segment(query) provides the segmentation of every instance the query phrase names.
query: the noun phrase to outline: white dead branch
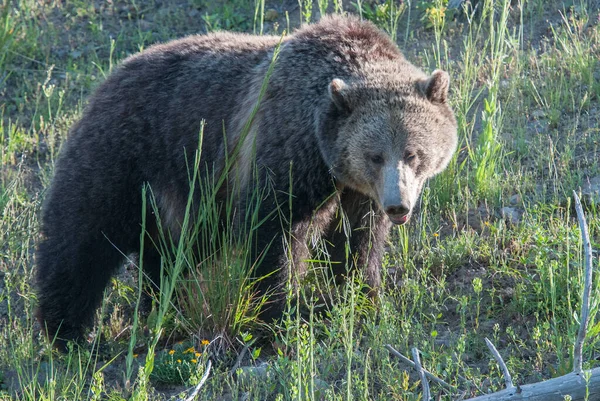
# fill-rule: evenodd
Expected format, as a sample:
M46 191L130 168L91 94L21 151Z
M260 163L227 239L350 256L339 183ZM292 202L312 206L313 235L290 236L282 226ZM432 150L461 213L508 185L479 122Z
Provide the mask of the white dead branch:
M584 282L579 329L573 352L573 371L565 375L541 382L515 387L507 367L494 345L485 337L485 341L501 369L505 380L506 389L466 400L467 401L600 401L600 368L583 371L582 364L583 345L588 328L592 287L592 251L587 224L579 198L574 191L575 205L582 237L584 260ZM458 393L457 389L422 368L418 355L418 351L413 347L413 362L401 354L390 345L385 345L388 351L417 370L423 383L424 393L423 400L429 400L429 390L426 378L442 386L453 394ZM461 381L469 383L464 377L458 377Z
M566 375L540 382L521 386L511 389L506 389L498 392L469 399L464 401L515 401L519 400L534 401L563 401L567 400L576 401L595 401L600 400L600 367L592 370L586 371L581 374L570 373Z
M456 391L455 387L447 383L443 380L437 377L430 372L426 370L421 368L424 374L428 379L449 390ZM397 357L403 362L416 369L416 364L411 360L403 355L395 349L390 345L386 343L385 347L390 353Z
M430 392L429 383L426 377L425 372L421 364L419 353L419 351L416 347L412 347L412 352L413 360L415 364L415 368L419 375L421 382L423 390L423 395L422 399L425 401L430 401L431 397L430 396Z
M196 385L194 389L192 392L185 400L181 399L178 399L178 401L192 401L196 398L207 379L210 373L212 365L211 360L209 359L203 375L197 386Z
M573 373L582 373L582 352L584 340L587 332L589 317L590 299L592 288L592 249L589 237L589 231L580 200L575 191L573 191L576 209L583 243L584 263L585 267L584 286L581 309L580 324L578 335L574 348Z
M485 338L485 342L496 360L498 364L501 368L505 381L506 389L510 390L515 388L512 382L512 379L507 367L503 360L503 359L498 351L491 341L487 338Z

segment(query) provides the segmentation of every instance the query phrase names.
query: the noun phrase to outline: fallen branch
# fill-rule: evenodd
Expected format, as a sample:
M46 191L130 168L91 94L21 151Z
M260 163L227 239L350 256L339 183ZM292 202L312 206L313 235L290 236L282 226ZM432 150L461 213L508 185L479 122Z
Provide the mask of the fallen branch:
M570 401L595 401L600 400L600 368L596 368L591 370L585 371L580 374L572 373L562 376L541 382L514 387L505 389L498 392L467 399L463 401L565 401L565 396L570 396ZM452 390L455 394L460 391L431 373L423 369L425 376L430 380L446 388ZM397 351L390 345L385 345L386 349L405 363L415 368L415 363ZM468 383L467 379L461 378L462 381Z
M566 375L540 382L521 386L511 389L507 389L497 392L469 399L464 401L519 401L523 400L530 401L564 401L568 399L572 401L591 401L600 400L600 368L596 368L591 370L585 371L580 374L570 373Z
M238 356L234 365L231 369L230 371L230 375L234 375L238 368L240 367L244 357L249 348L250 344L246 344Z
M582 373L582 361L583 345L587 331L589 319L590 299L592 288L592 249L589 237L589 232L587 224L580 200L575 191L573 191L575 206L579 223L582 238L583 246L585 272L584 273L584 286L582 298L580 321L580 325L577 338L574 346L573 365L573 373Z
M498 351L491 341L487 338L485 338L485 342L502 370L505 381L506 389L513 389L515 388L512 382L512 379L507 367L503 360L503 359Z
M423 390L423 395L422 399L425 401L430 401L431 398L429 384L425 374L424 368L422 366L420 360L419 351L415 346L412 350L413 360L421 381Z
M436 383L448 389L454 391L458 391L455 387L451 385L434 375L430 372L424 369L422 369L426 377ZM417 368L414 362L400 353L390 345L386 343L385 347L390 353L397 357L403 362L407 364L413 368Z
M197 396L200 390L203 386L206 381L207 380L210 373L212 364L210 359L209 359L204 373L200 381L196 387L195 387L193 392L184 400L180 399L177 401L193 401Z

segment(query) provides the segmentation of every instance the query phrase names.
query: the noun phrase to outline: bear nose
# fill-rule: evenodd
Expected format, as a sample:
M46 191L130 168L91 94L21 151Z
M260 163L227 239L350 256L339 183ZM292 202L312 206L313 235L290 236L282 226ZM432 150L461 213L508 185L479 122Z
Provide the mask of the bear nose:
M394 205L386 207L385 211L387 215L393 216L402 217L408 214L410 210L409 208L403 205Z

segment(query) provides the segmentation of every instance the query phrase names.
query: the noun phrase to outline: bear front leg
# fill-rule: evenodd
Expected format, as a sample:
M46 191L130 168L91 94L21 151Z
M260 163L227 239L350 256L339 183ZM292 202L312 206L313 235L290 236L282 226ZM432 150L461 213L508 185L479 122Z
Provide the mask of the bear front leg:
M37 255L38 317L42 326L51 340L55 339L58 347L63 349L67 341L81 339L85 329L93 323L94 313L102 299L103 291L122 257L112 244L103 237L80 238L73 233L66 232L43 240L39 245Z
M340 206L337 216L331 220L326 232L325 238L333 272L337 283L341 284L345 278L355 267L363 270L366 284L370 287L372 294L376 293L381 283L381 262L387 237L391 223L383 211L368 197L354 190L345 189L340 196Z
M311 225L306 222L300 221L287 228L282 227L282 222L276 217L271 220L264 222L256 231L256 245L251 253L251 261L254 265L254 271L253 278L259 280L256 285L257 296L269 295L267 304L261 311L261 318L266 322L281 318L286 304L287 290L286 286L289 280L295 289L306 272L306 262L310 254L307 244L307 236Z
M293 208L291 216L286 216L276 212L273 217L266 220L254 232L255 237L251 260L255 264L254 277L260 280L257 284L258 295L270 294L268 304L261 313L261 318L266 321L281 317L286 305L287 289L287 282L291 284L293 294L296 294L307 271L307 261L310 257L309 238L320 238L335 211L338 202L324 191L324 195L313 202L307 202L311 198L303 194L298 195L296 199L301 199L306 202Z

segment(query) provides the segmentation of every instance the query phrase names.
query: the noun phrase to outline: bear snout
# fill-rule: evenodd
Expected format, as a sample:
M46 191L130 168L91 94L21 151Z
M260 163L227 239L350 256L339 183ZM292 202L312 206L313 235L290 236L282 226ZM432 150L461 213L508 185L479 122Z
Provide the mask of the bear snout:
M409 220L411 209L402 204L398 205L386 206L385 211L386 213L392 222L392 223L400 225L405 224Z

